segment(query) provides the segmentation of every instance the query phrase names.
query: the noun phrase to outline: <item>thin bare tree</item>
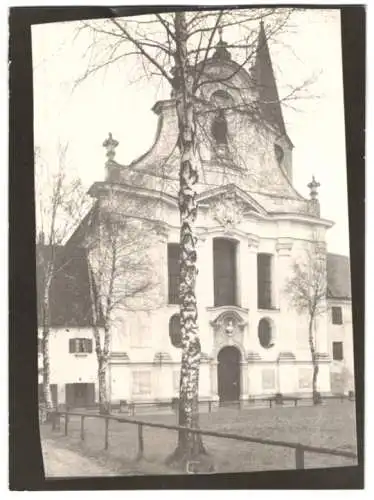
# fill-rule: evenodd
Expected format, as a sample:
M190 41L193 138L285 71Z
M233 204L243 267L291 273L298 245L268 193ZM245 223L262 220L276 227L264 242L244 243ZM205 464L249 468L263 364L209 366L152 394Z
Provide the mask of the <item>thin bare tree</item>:
M317 381L319 369L316 345L316 338L315 334L316 326L316 322L326 311L327 276L326 265L326 249L325 244L318 239L317 235L314 235L312 241L309 242L301 257L293 263L291 277L287 283L285 288L285 292L288 296L290 300L290 305L293 306L300 315L306 315L308 319L308 341L313 367L312 383L313 399L314 404L319 404L320 400L320 396L317 387Z
M157 301L152 294L158 283L157 274L150 259L149 251L153 240L153 235L157 236L155 225L146 220L139 220L133 217L128 218L117 212L114 193L109 193L105 207L97 205L92 211L88 223L89 229L86 235L87 259L93 330L98 367L99 401L100 413L104 414L110 412L110 400L107 381L111 342L113 330L119 312L132 310L143 311L156 306ZM144 239L144 232L148 232L148 237Z
M82 217L88 209L90 202L86 196L80 180L76 178L70 178L67 172L66 157L68 148L67 144L58 146L58 155L57 166L52 166L45 161L39 147L35 151L35 195L37 240L36 247L38 277L38 296L41 301L38 323L42 325L43 395L45 405L50 410L53 406L50 385L50 368L49 345L51 325L51 289L53 281L57 274L63 271L68 262L61 258L62 247Z
M265 119L258 102L248 97L249 87L255 87L257 75L251 75L252 83L243 88L238 87L234 79L246 65L253 63L258 51L258 22L265 20L268 27L263 26L263 43L285 30L294 9L235 9L230 10L162 13L133 17L108 19L81 23L79 33L89 32L93 37L86 51L88 58L86 69L77 81L77 85L99 71L129 59L133 61L133 67L138 67L142 77L155 81L162 80L170 86L176 109L179 134L176 146L179 153L179 171L177 176L180 219L180 318L182 341L180 388L179 425L189 427L198 427L198 393L200 354L201 350L198 325L198 315L195 288L197 272L197 257L195 224L197 216L196 185L199 181L198 169L199 151L198 135L206 132L206 121L203 116L227 112L226 106L251 116L254 122L263 123ZM169 461L185 462L205 451L200 435L181 430L178 435L178 446ZM204 89L213 82L229 89L235 84L235 90L240 97L235 104L212 103L205 95ZM229 49L237 62L221 75L212 73L209 62L214 53L219 57L230 58ZM302 84L289 92L282 102L295 100L306 87ZM235 43L230 44L223 41L222 30L228 31L235 27ZM281 101L277 95L270 100Z

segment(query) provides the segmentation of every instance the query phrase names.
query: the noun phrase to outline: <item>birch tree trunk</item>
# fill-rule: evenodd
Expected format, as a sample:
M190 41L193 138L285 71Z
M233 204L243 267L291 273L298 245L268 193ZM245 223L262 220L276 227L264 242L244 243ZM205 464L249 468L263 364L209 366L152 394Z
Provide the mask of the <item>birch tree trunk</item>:
M313 404L319 404L320 400L319 395L317 388L317 381L319 369L318 362L316 357L316 353L314 341L313 330L314 317L311 315L309 322L309 346L311 354L313 367L312 386Z
M192 84L189 80L187 73L187 26L184 12L176 12L175 17L175 26L177 42L175 77L176 83L175 87L176 107L179 131L179 147L181 158L179 176L179 206L181 227L180 232L180 287L179 291L180 305L180 320L182 343L179 408L179 425L189 427L198 427L198 397L200 356L201 350L198 326L198 315L195 288L197 272L197 258L195 228L195 223L197 215L197 207L195 185L198 180L197 164L195 160L195 139L194 106L192 95ZM178 461L187 461L205 451L200 436L180 430L178 437L178 446L167 462Z
M105 355L101 354L98 358L98 372L99 394L99 410L100 414L109 414L109 406L107 386L107 380L106 380L108 365L108 359Z
M50 310L49 295L51 283L51 270L49 264L44 288L43 305L43 317L42 319L43 323L42 340L43 378L43 393L44 403L47 409L53 409L53 404L50 383L50 363L49 348L50 326Z

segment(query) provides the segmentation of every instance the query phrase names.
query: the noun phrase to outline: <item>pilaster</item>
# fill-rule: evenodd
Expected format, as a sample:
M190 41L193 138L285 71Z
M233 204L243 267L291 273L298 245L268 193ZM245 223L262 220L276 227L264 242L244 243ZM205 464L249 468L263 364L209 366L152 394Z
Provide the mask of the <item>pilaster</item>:
M241 370L241 390L240 399L244 399L243 400L248 398L248 364L247 360L243 360L240 362Z
M198 273L196 286L197 290L196 294L199 302L199 306L204 307L213 307L214 301L213 253L213 242L212 237L205 232L198 233L197 241L198 259L197 263L198 269Z
M292 259L291 254L293 246L293 241L289 238L278 238L276 245L276 283L275 285L277 289L276 296L278 304L276 304L280 311L279 321L277 333L277 338L278 348L287 350L291 347L287 344L295 337L295 321L294 312L289 307L289 298L287 295L285 288L292 272Z
M247 300L248 306L245 306L251 311L257 310L257 257L259 242L259 237L252 234L247 234L247 250L246 254L247 260L247 276L243 280L246 286L244 287L246 291L247 296Z
M211 389L211 396L213 400L219 400L218 391L218 373L217 375L218 364L217 360L212 360L210 366Z

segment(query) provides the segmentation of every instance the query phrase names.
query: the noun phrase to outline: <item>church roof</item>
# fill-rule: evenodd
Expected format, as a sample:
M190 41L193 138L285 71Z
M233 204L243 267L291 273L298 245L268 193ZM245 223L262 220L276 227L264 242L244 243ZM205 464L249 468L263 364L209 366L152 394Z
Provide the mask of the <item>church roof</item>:
M87 327L92 325L92 320L88 274L88 269L85 249L72 245L63 247L59 246L55 247L56 257L56 271L52 280L50 294L50 325L53 327ZM47 258L50 251L49 246L38 244L36 248L37 261L36 266L38 321L38 325L42 327L42 317L43 285L45 276L43 262L43 258Z
M332 298L351 299L351 283L350 266L349 257L337 254L327 253L327 278L328 296Z
M261 110L265 120L278 128L280 133L287 136L284 120L275 77L273 69L267 37L266 36L263 22L261 20L255 62L253 68L253 75L256 81L256 85L258 89Z

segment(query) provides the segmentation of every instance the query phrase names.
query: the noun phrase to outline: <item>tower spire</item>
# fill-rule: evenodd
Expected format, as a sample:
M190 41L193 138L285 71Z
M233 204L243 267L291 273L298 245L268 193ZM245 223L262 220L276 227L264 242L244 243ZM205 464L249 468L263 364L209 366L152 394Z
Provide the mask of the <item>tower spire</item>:
M219 40L219 42L222 43L223 41L222 37L223 33L223 29L220 25L218 28Z
M285 125L275 78L267 39L263 20L261 20L260 25L255 62L253 68L253 72L258 90L261 109L265 119L278 128L281 134L286 134Z

